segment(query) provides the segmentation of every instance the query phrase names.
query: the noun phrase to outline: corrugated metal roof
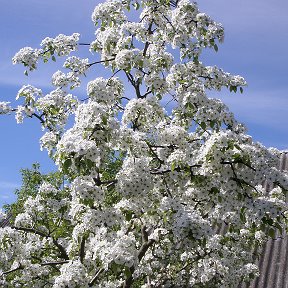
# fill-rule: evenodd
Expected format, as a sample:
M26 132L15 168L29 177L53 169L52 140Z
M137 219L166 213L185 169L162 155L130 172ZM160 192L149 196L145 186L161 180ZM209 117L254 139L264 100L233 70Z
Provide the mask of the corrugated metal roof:
M249 285L243 285L243 287L256 288L288 288L288 238L286 232L282 235L278 235L275 240L270 239L266 244L263 249L261 256L258 262L260 271L260 276L256 279ZM288 170L288 152L283 152L280 162L280 170ZM271 188L265 184L267 191Z
M13 215L9 214L8 214L6 218L1 221L0 222L0 228L4 228L4 227L12 225L10 223L11 216Z

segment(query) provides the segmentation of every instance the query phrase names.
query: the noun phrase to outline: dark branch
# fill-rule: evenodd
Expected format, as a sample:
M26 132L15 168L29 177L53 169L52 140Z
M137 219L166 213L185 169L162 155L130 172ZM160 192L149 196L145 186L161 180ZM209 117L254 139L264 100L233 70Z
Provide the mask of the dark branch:
M28 228L22 227L11 226L11 228L16 230L18 231L22 231L35 234L45 238L49 237L49 236L42 232L32 228Z
M148 240L148 237L147 228L144 224L141 228L142 241L142 245L139 250L138 253L138 257L139 263L149 248L150 247L154 244L155 240L153 239ZM124 283L123 284L123 288L130 288L133 282L133 274L135 270L135 266L133 264L133 266L129 268L130 272L131 275L127 278L126 278Z
M87 237L83 236L80 247L80 260L82 264L85 256L85 246L86 238Z
M61 254L60 253L60 257L66 259L64 260L69 260L69 258L64 247L60 244L58 242L55 238L52 238L54 244L59 250Z
M107 62L115 60L115 56L114 58L112 58L105 60L96 61L89 64L87 65L90 67L93 65Z
M65 264L70 262L67 260L63 261L49 262L46 262L42 263L39 265L44 266L53 266Z
M16 268L12 269L11 270L2 272L2 275L7 275L11 273L15 272L21 269L25 269L24 268L21 264Z

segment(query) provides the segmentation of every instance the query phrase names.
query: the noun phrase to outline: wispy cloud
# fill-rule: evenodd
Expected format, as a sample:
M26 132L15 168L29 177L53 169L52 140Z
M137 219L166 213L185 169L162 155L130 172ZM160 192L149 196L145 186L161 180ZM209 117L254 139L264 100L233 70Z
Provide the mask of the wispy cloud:
M231 95L222 96L223 101L228 105L231 111L238 115L244 120L250 122L257 123L261 123L267 125L267 127L272 127L276 129L280 126L282 130L286 130L288 134L288 128L286 124L287 120L288 108L288 89L279 90L275 89L269 90L267 89L266 91L260 90L255 91L251 91L245 95L237 96Z
M20 186L21 185L15 182L1 181L0 182L0 208L5 204L9 203L13 203L16 199L16 195L14 193L15 189L19 188Z
M0 190L7 189L15 189L20 187L20 184L18 183L4 181L0 181ZM2 196L3 195L0 191L0 195Z
M227 0L212 1L204 0L199 2L199 6L202 11L206 12L213 17L216 21L223 22L226 28L235 32L246 30L244 31L248 34L252 34L257 30L258 32L267 33L267 29L276 33L275 29L275 25L279 27L288 23L288 18L285 16L288 8L288 2L284 0L275 0L274 2L262 0L254 0L253 3L249 0L235 1L225 1Z

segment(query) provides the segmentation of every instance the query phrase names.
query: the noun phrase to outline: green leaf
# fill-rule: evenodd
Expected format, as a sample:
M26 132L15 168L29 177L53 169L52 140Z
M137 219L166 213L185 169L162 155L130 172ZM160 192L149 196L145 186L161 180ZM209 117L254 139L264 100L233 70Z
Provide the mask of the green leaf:
M199 61L198 56L194 56L193 62L197 65L199 64Z
M214 46L213 46L215 51L218 52L218 47L215 43Z
M203 246L206 246L207 242L206 238L204 237L203 236L202 242Z
M271 219L265 219L263 222L271 226L273 225L273 220Z
M242 161L241 154L237 153L234 153L236 154L232 155L233 160L234 158L234 163L241 163Z
M156 96L158 100L161 100L162 99L162 95L161 94L157 94Z
M190 102L189 102L185 104L189 107L187 108L193 109L194 107L194 105Z
M233 92L236 93L237 91L237 86L230 86L229 90L231 91L229 92Z
M132 275L132 274L130 270L130 268L126 267L125 268L124 273L127 279L128 278Z
M240 211L240 218L242 222L246 222L245 211L245 207L242 207Z
M112 262L111 265L111 269L114 274L117 274L118 272L118 265L114 262Z
M205 122L201 122L200 125L200 127L204 130L206 130L206 123Z
M163 222L165 225L168 221L168 217L165 212L164 214L163 212Z
M137 2L136 1L133 5L136 11L137 10L140 8L140 4Z
M68 170L72 164L72 160L69 158L65 160L63 164L63 169L64 171L68 171Z
M210 127L213 129L215 125L217 122L218 121L213 120L211 121L210 122Z
M126 221L130 221L132 219L133 213L132 211L125 211L125 217Z
M103 116L102 119L103 124L106 125L107 125L108 121L107 117Z
M219 189L215 187L212 187L211 189L211 193L215 194L219 193Z
M270 228L268 232L268 234L271 238L275 238L275 229L271 228Z
M86 163L86 165L89 170L93 167L95 166L95 164L92 160L88 159L87 158L85 165Z
M172 162L171 167L171 171L174 171L176 167L176 162Z
M284 233L283 232L282 226L277 222L275 222L274 226L279 230L280 234Z
M142 61L141 59L138 63L139 67L143 67L144 63L143 59Z
M240 92L242 95L243 91L243 88L241 86L240 88Z
M267 231L266 230L266 225L263 223L261 223L260 226L260 230L263 232Z
M53 55L51 59L52 59L52 61L56 62L56 59L54 55Z
M28 76L28 71L26 69L24 72L24 75Z

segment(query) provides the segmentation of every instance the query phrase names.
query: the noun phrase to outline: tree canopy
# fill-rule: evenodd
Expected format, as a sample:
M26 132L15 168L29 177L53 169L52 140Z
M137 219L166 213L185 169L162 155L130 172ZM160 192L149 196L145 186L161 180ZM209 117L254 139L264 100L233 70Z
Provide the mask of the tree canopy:
M118 287L237 287L241 281L249 281L258 274L258 267L254 264L255 254L268 238L273 238L287 229L287 206L285 199L288 187L288 174L278 169L280 152L275 149L268 149L259 143L255 143L221 100L209 97L212 90L242 93L246 83L242 76L229 74L216 66L206 66L200 58L204 49L218 50L218 45L225 39L223 26L198 9L197 3L186 0L175 1L159 0L110 0L96 6L92 18L96 31L93 43L81 43L77 32L69 36L61 34L55 38L44 38L40 48L23 47L13 58L13 64L24 64L26 76L38 68L39 62L55 61L60 57L65 57L63 71L56 71L52 77L53 89L47 94L37 87L25 84L18 93L19 106L14 108L7 102L0 102L0 114L15 113L17 122L21 124L26 117L38 119L44 132L40 140L41 149L46 149L58 167L59 173L50 178L33 178L40 186L18 206L13 225L0 230L0 286L5 287L51 287L55 288ZM83 77L89 77L86 97L78 96L76 88L81 86ZM79 56L78 46L88 47L91 52L90 60ZM105 78L93 68L103 64L110 75ZM265 180L274 187L269 193L260 185ZM219 233L217 227L227 227L223 233Z
M60 189L64 182L65 181L64 176L61 172L57 171L46 174L41 173L40 168L40 163L34 163L31 168L25 168L20 171L22 178L22 184L20 188L15 190L15 193L17 197L16 201L13 203L4 205L4 209L7 214L14 220L17 215L25 211L24 204L29 197L36 197L37 194L40 187L43 183L47 182L56 187Z

